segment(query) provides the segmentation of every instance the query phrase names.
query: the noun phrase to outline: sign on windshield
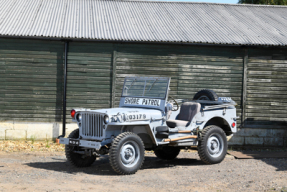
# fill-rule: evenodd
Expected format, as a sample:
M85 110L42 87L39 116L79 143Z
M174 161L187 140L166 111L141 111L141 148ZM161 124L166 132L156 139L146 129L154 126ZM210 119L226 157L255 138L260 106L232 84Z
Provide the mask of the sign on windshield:
M124 85L122 95L124 97L137 97L152 98L165 99L169 81L169 78L157 77L159 78L139 77L126 77ZM145 99L144 99L140 101L130 99L132 100L127 102L137 102L146 103L149 105L159 105L158 101L153 101Z

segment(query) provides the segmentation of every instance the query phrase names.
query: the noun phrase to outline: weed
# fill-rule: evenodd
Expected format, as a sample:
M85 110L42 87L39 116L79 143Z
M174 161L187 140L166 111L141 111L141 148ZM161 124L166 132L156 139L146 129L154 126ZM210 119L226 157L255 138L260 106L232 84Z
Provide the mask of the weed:
M47 137L47 134L46 136L46 148L50 148L49 141Z
M50 148L49 142L50 141L46 140L46 148Z
M30 138L33 145L36 139L36 136L32 135Z

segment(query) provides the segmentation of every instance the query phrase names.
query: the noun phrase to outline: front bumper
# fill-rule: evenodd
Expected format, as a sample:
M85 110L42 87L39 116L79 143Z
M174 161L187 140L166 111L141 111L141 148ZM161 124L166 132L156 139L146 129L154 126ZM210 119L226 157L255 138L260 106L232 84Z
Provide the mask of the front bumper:
M78 145L77 146L81 147L92 148L98 150L102 147L101 142L89 141L77 139L63 138L59 138L59 143L62 144L68 145L75 146L75 142L74 144L73 142L78 141ZM71 139L72 141L72 143L70 143L70 141Z

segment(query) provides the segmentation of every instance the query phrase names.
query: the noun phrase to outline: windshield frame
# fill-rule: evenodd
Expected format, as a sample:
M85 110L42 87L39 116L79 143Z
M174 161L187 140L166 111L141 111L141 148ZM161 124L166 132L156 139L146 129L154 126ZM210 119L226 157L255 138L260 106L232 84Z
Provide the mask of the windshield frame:
M126 77L124 81L124 85L123 85L121 97L131 97L142 98L146 98L157 99L166 100L167 94L168 96L168 92L170 81L170 77ZM128 80L130 80L134 81L139 80L141 81L154 80L154 83L159 80L166 80L166 86L165 95L161 97L142 96L134 95L124 95L126 81ZM142 91L145 92L145 89ZM146 82L145 85L146 87Z

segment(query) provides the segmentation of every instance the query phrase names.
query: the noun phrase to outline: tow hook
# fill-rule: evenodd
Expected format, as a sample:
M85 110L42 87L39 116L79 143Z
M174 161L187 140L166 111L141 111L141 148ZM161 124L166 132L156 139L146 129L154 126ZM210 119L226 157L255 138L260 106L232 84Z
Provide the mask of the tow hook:
M197 134L199 140L201 137L201 131L198 131Z
M198 127L194 129L193 132L194 135L197 135L197 139L199 139L201 135L201 131L200 131L199 127Z
M95 151L92 153L93 156L100 157L100 154Z

